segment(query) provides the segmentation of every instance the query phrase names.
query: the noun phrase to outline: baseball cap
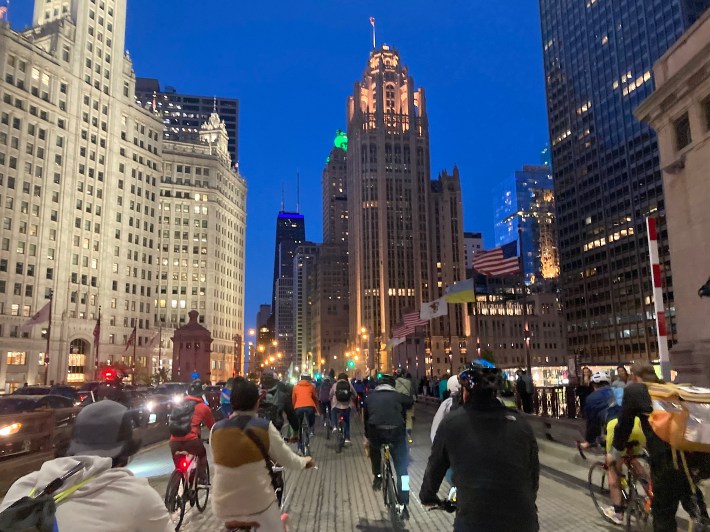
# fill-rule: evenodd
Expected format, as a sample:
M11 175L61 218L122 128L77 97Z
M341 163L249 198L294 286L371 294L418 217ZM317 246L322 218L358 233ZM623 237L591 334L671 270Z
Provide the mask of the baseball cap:
M133 438L133 428L132 415L126 407L116 402L109 400L102 400L84 407L78 415L75 421L74 432L66 455L85 455L115 458L127 451L132 454L138 450L140 443Z

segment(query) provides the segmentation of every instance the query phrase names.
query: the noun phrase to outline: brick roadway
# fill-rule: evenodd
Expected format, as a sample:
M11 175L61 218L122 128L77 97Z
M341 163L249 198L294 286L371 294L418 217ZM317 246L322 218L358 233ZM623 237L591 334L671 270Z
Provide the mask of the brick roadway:
M291 532L348 531L375 531L394 530L382 500L381 492L372 492L369 460L365 456L363 448L364 439L361 421L353 416L353 443L340 454L335 453L335 440L326 441L322 426L318 427L316 436L312 443L312 452L320 469L287 474L286 481L286 508ZM616 529L603 523L582 483L567 474L545 466L545 452L541 452L540 458L543 464L538 502L541 531L608 531ZM410 510L411 518L406 524L406 531L439 531L452 530L453 516L440 511L429 512L419 504L417 496L430 449L429 430L435 407L418 404L416 412L414 443L410 450L410 472L412 491ZM172 465L167 444L160 444L147 449L137 457L130 466L138 476L148 476L150 483L162 496ZM222 526L208 508L204 514L199 514L194 507L188 511L181 531L220 531ZM443 486L441 491L442 497L449 487Z

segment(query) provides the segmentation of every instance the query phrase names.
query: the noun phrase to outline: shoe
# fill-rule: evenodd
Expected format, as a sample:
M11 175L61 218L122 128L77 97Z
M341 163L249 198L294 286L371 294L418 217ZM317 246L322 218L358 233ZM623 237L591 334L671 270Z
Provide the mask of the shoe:
M344 441L344 443L349 444L351 443L351 440L347 438Z
M610 506L604 509L604 515L611 521L615 524L620 525L624 523L623 514L616 512L613 506Z
M382 479L379 475L375 477L373 481L372 488L375 491L379 491L382 487Z
M337 432L337 427L334 427L332 430L333 433Z

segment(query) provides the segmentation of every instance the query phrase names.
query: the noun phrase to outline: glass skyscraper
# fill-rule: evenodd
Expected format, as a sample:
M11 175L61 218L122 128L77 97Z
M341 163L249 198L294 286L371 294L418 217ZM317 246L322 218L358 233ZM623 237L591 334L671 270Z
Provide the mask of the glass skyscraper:
M531 166L527 165L499 184L495 191L495 246L500 246L518 240L520 227L522 235L524 259L523 264L526 283L533 284L543 279L553 279L559 275L559 266L556 242L554 219L554 200L552 174L549 166Z
M542 36L560 256L562 296L566 312L570 353L580 354L585 362L614 362L656 358L657 347L644 217L651 215L659 218L662 239L666 239L664 205L656 139L652 129L634 119L632 112L653 90L653 64L710 4L710 0L540 0ZM669 322L669 342L675 340L674 307L667 240L660 249L664 275L664 301Z

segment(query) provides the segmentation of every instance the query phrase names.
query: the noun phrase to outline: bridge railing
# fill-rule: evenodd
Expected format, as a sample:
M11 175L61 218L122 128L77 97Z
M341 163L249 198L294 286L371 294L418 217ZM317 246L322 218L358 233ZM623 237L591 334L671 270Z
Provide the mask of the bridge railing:
M543 417L575 419L581 418L581 412L579 398L575 392L575 388L571 386L543 386L535 388L533 396L533 414Z

